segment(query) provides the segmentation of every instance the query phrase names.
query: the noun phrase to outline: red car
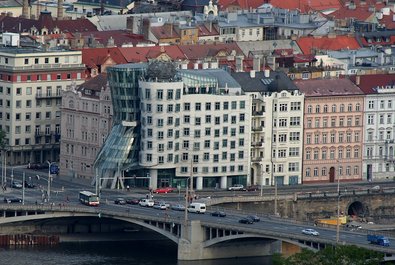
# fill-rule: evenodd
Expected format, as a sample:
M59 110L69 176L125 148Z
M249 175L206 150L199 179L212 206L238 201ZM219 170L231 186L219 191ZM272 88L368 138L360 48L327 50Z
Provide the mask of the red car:
M158 188L153 191L153 192L158 194L159 193L168 193L173 192L174 188L168 187L161 187L163 188Z

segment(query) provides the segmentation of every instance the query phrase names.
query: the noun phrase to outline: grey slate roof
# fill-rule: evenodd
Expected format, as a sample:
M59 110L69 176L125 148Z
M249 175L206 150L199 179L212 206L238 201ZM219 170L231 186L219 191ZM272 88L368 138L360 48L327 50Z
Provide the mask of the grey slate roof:
M240 84L243 91L246 92L280 92L284 90L292 91L293 90L298 90L298 89L285 73L280 71L271 71L269 77L265 77L263 72L256 72L254 78L250 77L250 73L242 72L232 73L232 77Z

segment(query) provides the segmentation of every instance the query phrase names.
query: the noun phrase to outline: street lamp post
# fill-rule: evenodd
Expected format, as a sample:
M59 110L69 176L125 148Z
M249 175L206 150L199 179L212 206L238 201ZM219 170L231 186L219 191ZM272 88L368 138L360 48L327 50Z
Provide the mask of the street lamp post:
M193 160L191 160L191 169L190 176L191 177L187 178L186 186L185 203L184 221L185 226L187 226L188 218L188 211L187 209L188 207L189 193L191 193L193 189ZM188 191L188 183L190 186L190 191ZM189 184L188 182L189 180Z
M24 206L25 198L25 172L23 172L23 176L22 187L22 203Z
M11 182L10 186L12 187L14 175L14 167L12 167L11 172Z
M47 196L47 200L49 203L50 199L50 193L51 183L50 185L51 179L51 170L50 172L51 168L52 162L46 161L47 162L49 167L48 168L48 181Z
M338 169L337 176L337 214L336 231L336 244L340 243L339 242L340 223L339 221L340 215L340 176L339 171ZM336 162L339 163L339 161Z

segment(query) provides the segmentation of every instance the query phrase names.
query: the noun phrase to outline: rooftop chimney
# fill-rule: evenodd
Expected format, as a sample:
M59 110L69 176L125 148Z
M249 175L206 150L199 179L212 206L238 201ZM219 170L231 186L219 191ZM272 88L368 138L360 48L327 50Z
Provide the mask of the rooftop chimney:
M58 20L62 20L64 15L63 6L63 0L58 0L57 13L57 18Z
M27 19L31 18L29 16L29 1L27 0L23 0L22 16L23 18L27 18Z

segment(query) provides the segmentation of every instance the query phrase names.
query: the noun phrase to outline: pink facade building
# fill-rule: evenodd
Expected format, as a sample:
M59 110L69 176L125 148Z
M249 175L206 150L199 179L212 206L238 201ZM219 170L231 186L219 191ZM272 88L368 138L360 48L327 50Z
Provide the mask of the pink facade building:
M362 91L348 79L325 79L321 80L316 80L296 81L295 84L305 96L304 119L304 141L303 168L303 183L323 183L339 181L350 181L361 180L362 174L363 113L364 96Z

